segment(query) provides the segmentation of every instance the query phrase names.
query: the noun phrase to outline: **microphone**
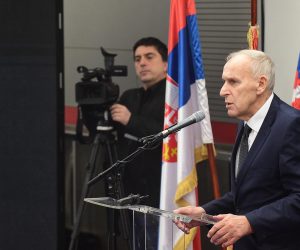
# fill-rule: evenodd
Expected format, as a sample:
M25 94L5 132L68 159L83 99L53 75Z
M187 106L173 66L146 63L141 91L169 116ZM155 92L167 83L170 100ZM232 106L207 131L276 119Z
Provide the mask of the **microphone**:
M164 138L171 134L176 132L183 128L195 123L199 122L205 118L205 114L201 111L198 111L194 113L180 122L166 129L158 134L157 133L157 137L161 137Z
M176 132L183 128L195 123L196 123L204 119L205 118L205 114L201 111L197 111L190 116L186 118L180 122L176 124L175 124L159 133L155 135L147 136L140 139L139 138L139 142L141 142L146 145L154 145L158 142L165 138L171 134Z

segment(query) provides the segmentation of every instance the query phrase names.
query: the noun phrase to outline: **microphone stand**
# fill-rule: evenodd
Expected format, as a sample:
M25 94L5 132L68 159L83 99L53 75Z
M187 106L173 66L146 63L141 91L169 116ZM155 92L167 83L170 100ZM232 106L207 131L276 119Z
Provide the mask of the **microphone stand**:
M135 151L123 159L123 160L115 162L112 166L107 169L96 176L88 182L88 185L90 185L104 178L104 177L115 169L125 165L127 163L131 161L139 155L144 151L148 149L151 149L158 145L158 142L161 142L164 138L173 133L177 132L181 129L192 124L200 121L205 118L205 114L200 111L198 111L193 114L185 119L181 122L177 124L175 124L167 129L155 135L145 137L140 139L139 141L141 141L144 145L140 147Z
M164 138L168 136L168 134L164 134L160 133L159 134L145 137L140 139L140 140L143 144L143 146L139 147L132 153L124 158L124 159L116 161L113 165L97 175L87 183L88 185L89 186L96 183L104 178L110 173L116 169L123 167L126 164L134 159L144 151L146 150L150 150L156 147ZM178 130L173 132L177 132L179 129Z

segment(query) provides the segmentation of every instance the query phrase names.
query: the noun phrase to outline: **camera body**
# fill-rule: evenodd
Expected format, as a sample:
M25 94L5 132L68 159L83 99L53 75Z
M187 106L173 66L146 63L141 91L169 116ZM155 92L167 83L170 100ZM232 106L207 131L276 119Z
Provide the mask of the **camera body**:
M127 67L122 65L114 66L114 58L117 54L111 54L107 52L101 47L102 53L105 59L105 69L99 68L89 69L84 66L78 66L77 71L83 74L82 81L75 84L75 93L76 101L78 104L78 117L76 129L76 133L79 140L83 143L90 143L97 132L97 130L103 130L105 131L114 129L110 116L109 107L118 100L119 94L119 86L112 82L112 76L127 76ZM83 124L89 130L89 136L84 139L83 134Z
M76 98L76 102L80 105L88 105L99 106L100 109L117 101L117 100L119 96L119 86L110 81L109 82L106 78L105 80L99 81L95 81L89 80L80 82L76 84L75 88L76 92L75 94Z

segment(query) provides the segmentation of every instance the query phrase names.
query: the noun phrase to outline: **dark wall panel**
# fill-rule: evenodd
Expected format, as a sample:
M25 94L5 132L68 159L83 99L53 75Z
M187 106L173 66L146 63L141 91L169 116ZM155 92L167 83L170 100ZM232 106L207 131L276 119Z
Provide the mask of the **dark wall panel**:
M62 1L30 0L25 1L7 0L0 3L0 28L1 32L0 47L0 225L0 248L7 250L21 249L26 250L46 250L63 249L63 125L63 83L58 81L63 77L63 49L62 29L59 29L59 14L62 10Z

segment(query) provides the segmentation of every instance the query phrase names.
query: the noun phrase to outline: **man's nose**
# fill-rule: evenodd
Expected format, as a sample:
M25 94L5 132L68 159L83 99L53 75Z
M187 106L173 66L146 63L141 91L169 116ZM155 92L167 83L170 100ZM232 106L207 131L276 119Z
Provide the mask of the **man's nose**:
M140 61L140 65L143 66L146 64L146 58L142 57L141 57Z
M219 96L220 95L222 97L226 96L227 89L226 86L226 81L222 86L220 90Z

